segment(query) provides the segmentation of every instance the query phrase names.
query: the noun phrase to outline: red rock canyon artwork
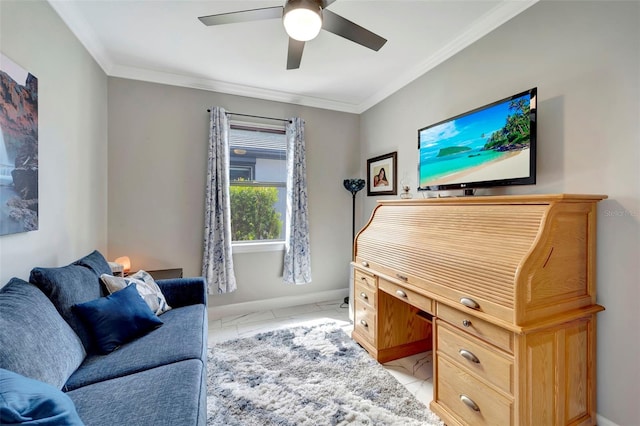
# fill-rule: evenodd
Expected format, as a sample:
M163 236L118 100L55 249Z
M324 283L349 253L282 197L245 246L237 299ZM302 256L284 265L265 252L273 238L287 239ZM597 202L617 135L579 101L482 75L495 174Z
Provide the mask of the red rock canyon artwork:
M37 78L0 52L0 235L4 235L37 230L38 226L38 83Z

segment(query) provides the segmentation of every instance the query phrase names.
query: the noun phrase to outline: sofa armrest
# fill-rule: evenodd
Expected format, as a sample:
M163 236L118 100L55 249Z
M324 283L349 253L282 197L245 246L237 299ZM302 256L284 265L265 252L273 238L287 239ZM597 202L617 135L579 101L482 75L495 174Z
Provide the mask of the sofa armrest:
M207 289L206 280L202 277L191 277L187 278L176 278L160 280L156 281L162 292L169 306L174 307L179 307L197 304L202 304L207 305Z

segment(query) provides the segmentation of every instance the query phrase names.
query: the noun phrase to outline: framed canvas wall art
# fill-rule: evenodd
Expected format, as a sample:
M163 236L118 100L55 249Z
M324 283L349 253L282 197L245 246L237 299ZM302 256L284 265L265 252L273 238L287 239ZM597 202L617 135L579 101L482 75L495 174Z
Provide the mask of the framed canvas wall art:
M37 78L0 52L0 235L3 235L38 230L38 83Z

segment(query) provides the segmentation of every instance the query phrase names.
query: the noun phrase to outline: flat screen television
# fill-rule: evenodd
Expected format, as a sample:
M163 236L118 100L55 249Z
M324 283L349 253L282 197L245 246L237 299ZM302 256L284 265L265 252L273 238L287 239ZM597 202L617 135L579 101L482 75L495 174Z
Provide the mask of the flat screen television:
M537 87L528 90L431 125L418 130L419 166L419 177L418 190L444 190L465 189L465 195L472 195L474 189L501 186L535 184L536 180L536 103Z

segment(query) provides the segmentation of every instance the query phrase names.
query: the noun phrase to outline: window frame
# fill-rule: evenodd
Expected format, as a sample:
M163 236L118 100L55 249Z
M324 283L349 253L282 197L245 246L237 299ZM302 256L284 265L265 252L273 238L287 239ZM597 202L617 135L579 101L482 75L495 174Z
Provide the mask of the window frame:
M282 239L264 240L252 240L232 241L232 251L234 254L239 253L249 253L260 252L281 251L285 251L285 237L286 233L285 224L285 217L283 220ZM236 121L232 120L230 123L230 130L244 130L249 131L280 134L286 136L286 131L284 125L278 126L261 123L253 123ZM268 187L285 188L286 194L287 182L286 175L283 182L275 181L255 181L256 172L255 163L251 166L252 181L229 181L229 186ZM285 162L288 154L285 145ZM232 149L230 145L229 152L231 158Z

